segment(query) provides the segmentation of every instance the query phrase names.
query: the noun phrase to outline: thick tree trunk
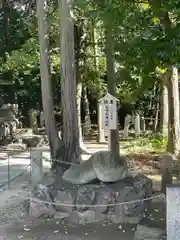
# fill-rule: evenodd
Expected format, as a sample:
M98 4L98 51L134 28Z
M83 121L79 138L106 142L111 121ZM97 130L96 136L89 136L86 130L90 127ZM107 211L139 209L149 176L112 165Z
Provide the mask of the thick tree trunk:
M40 0L35 2L37 2L37 7L38 29L39 36L40 52L40 65L41 81L41 85L42 99L43 107L45 122L46 130L48 134L50 147L51 151L52 160L55 160L57 156L57 151L59 147L60 141L59 136L58 138L58 133L55 120L53 107L52 90L50 76L49 65L48 48L47 33L46 12L46 4L47 6L46 0Z
M178 78L178 72L177 68L173 66L169 71L168 88L168 107L169 115L168 134L168 151L171 153L179 154L179 126L180 128L179 119L179 97Z
M168 137L168 90L166 85L162 82L161 87L162 87L161 92L160 109L160 130L162 133L164 137Z
M72 0L58 0L60 9L60 39L61 61L61 96L63 119L63 156L64 160L69 162L78 163L80 159L79 132L78 127L78 118L76 102L76 88L75 63L74 38L74 25L72 17Z
M113 48L113 43L112 32L110 28L108 28L106 32L106 52L107 68L108 86L108 91L112 96L116 97L116 84L115 69L114 65ZM118 153L119 155L119 137L118 120L117 122L117 129L115 130L110 130L110 132L109 136L111 141L110 142L110 149L113 151Z
M74 38L75 48L75 58L76 74L77 92L77 97L76 95L77 103L78 120L79 134L79 140L80 150L81 154L88 154L88 151L85 146L83 140L82 126L81 119L81 110L82 94L83 90L82 81L82 75L80 71L80 58L81 42L81 38L83 34L83 32L81 32L81 29L78 29L78 26L75 26ZM81 59L84 61L85 63L85 59Z

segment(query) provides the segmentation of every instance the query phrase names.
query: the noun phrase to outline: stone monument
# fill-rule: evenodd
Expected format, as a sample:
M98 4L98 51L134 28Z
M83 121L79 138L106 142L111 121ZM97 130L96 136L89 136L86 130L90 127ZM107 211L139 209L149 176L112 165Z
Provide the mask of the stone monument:
M41 201L37 201L35 205L32 200L30 203L29 213L36 218L39 217L66 218L66 220L72 223L81 224L89 223L106 220L115 223L139 223L144 217L150 206L150 200L142 200L152 196L152 181L144 175L140 175L132 176L128 169L127 158L108 151L101 151L94 154L86 161L76 165L71 165L60 178L59 175L54 181L52 176L49 176L50 182L47 177L38 184L32 193L34 198ZM52 204L43 203L42 201L49 201L50 198Z

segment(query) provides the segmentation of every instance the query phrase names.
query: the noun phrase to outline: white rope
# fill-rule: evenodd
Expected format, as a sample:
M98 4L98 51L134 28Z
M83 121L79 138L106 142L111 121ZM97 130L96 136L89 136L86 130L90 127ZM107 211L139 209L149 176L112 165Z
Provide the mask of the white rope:
M148 201L159 198L163 196L165 195L163 194L161 194L154 196L143 199L140 199L128 201L115 203L105 204L73 204L68 204L57 201L58 202L53 202L40 200L36 198L27 197L21 196L18 195L13 193L16 197L19 197L25 200L29 200L38 203L42 203L52 205L68 207L84 207L91 208L106 207L110 207L123 205L137 203L141 202Z
M19 198L19 197L25 200L29 200L38 203L42 203L52 205L68 207L85 207L90 208L107 207L111 207L123 205L131 204L148 201L159 198L165 196L165 194L161 194L154 196L143 199L139 199L135 200L120 202L116 203L102 204L68 204L57 201L57 202L44 201L37 198L29 197L24 196L16 194L9 190L8 190L9 191L13 194L12 195ZM65 161L57 160L55 161L63 163L70 165L79 165L75 163L70 163ZM30 165L27 165L25 171L22 172L24 173ZM44 159L48 161L50 160L43 156ZM4 189L0 189L3 191L8 191L6 190ZM16 179L12 179L12 181L14 180ZM18 177L17 175L16 180Z

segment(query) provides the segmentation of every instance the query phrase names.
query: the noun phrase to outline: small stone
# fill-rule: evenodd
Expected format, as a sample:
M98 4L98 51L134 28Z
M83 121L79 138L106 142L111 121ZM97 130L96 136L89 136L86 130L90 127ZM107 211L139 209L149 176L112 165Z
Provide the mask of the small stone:
M57 211L68 212L72 212L73 204L74 203L71 193L68 191L58 191L56 196L54 200L55 204L55 207ZM65 205L64 207L63 205L64 203ZM70 206L65 206L67 205L68 205Z
M60 219L64 219L68 217L69 217L70 214L66 212L56 212L54 215L54 219ZM64 221L62 220L62 222L60 223L64 224Z
M96 195L95 199L94 204L98 206L99 207L96 207L95 211L101 214L102 213L106 212L108 207L108 204L115 202L114 201L113 193L112 192L110 188L111 187L103 187L101 188L96 190Z
M92 187L91 185L82 187L78 190L78 194L75 202L76 207L78 211L82 211L87 209L90 208L85 205L93 205L93 203L95 199L95 189L94 191L93 186Z
M87 210L83 212L80 212L74 211L67 220L71 222L71 223L85 225L83 224L91 223L104 220L104 216L99 214L96 214L96 212L91 210Z
M28 228L24 227L24 231L28 231L27 232L31 230L32 229Z
M19 237L18 235L18 239L21 239L19 240L23 239L23 235L20 235Z
M118 229L122 229L122 225L119 225Z
M137 225L137 227L135 233L133 237L133 240L155 240L160 239L160 238L163 234L163 230L158 228L153 228L141 225Z

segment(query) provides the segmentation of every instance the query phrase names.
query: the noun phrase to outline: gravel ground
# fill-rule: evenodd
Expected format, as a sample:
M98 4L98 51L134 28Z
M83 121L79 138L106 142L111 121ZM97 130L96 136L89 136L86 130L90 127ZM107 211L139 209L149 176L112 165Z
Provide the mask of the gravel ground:
M112 224L104 222L81 226L70 225L64 221L52 220L41 220L39 219L32 222L27 216L27 207L28 203L21 198L16 196L22 196L28 195L28 188L22 187L21 188L18 183L18 188L16 185L12 186L12 189L2 192L0 196L0 240L17 240L21 239L26 240L54 240L58 239L65 240L81 240L85 239L90 240L90 239L95 240L109 240L112 235L114 239L131 240L135 230L136 226L134 225L126 225L120 226L116 224Z
M14 196L15 195L21 195L28 194L27 188L23 189L22 188L18 189L14 187L11 191L6 191L1 195L0 200L0 240L17 240L21 239L26 240L83 240L108 240L113 237L113 240L132 240L132 238L136 229L136 225L127 225L111 224L107 222L90 224L88 225L71 225L64 221L56 220L55 219L51 220L34 220L33 222L28 219L26 214L27 202L22 201L22 199ZM153 202L152 211L149 217L144 222L145 226L157 227L165 229L165 203L163 204L164 199L160 199Z
M26 216L28 203L21 198L16 196L24 196L28 195L28 182L24 179L20 179L12 185L11 184L11 189L0 193L0 240L14 240L18 239L33 240L86 240L108 240L113 237L113 239L124 240L131 240L134 233L136 229L136 225L125 225L121 226L116 224L102 223L98 223L82 226L73 226L66 223L59 222L56 220L42 221L44 220L37 220L32 223L30 223ZM164 229L165 225L164 215L165 211L164 204L163 206L161 200L160 203L156 203L151 207L154 209L150 218L145 221L145 224L153 227L157 226Z
M37 221L40 222L33 225L28 225L24 227L23 224L9 228L8 226L4 232L0 234L6 239L11 240L21 239L32 240L55 240L59 239L64 240L85 240L83 239L92 240L108 240L112 237L116 240L116 239L127 240L131 240L136 228L136 225L124 225L120 226L116 224L101 223L97 223L83 226L74 226L52 220L44 222Z

